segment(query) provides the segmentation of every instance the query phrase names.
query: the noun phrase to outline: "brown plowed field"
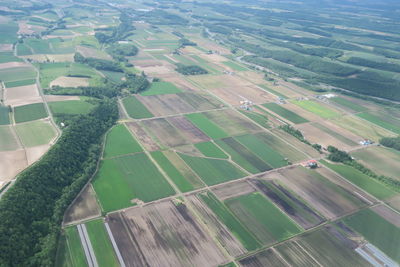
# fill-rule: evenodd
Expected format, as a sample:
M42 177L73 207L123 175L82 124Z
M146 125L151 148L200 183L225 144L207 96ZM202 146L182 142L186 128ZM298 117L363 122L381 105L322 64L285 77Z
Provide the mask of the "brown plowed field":
M141 143L145 148L146 150L151 151L155 151L160 149L160 148L157 144L146 132L146 131L137 124L139 123L133 122L128 122L126 124L136 137Z

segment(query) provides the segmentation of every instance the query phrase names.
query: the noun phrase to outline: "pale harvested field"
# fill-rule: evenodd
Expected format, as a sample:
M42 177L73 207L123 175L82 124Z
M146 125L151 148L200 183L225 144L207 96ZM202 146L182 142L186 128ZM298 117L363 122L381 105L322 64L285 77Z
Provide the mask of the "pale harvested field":
M351 155L358 161L376 173L382 175L388 176L395 179L400 180L400 153L394 150L383 147L379 147L373 146L375 147L370 147L360 150L356 151Z
M292 90L285 86L280 84L279 82L275 85L272 83L264 80L264 81L259 84L264 84L271 89L281 93L289 98L295 98L304 96L304 94L300 93L297 91Z
M322 118L317 115L302 108L294 104L290 103L285 103L287 104L283 104L282 107L287 109L293 112L310 121L318 121L322 119Z
M35 31L34 32L31 28L32 26L27 24L27 22L26 21L22 21L18 23L19 29L17 33L18 34L25 34L29 35L34 33Z
M71 87L88 86L89 84L89 78L71 77L62 76L57 78L50 83L50 87L56 86L65 87Z
M104 52L96 49L84 46L77 46L77 51L85 57L95 58L102 59L110 60L112 59L111 56Z
M26 153L28 164L30 165L37 161L38 160L50 149L50 145L48 144L44 144L46 145L43 145L31 147L26 148Z
M25 150L19 150L17 151L12 151L0 152L0 181L8 181L12 179L21 171L28 166L28 163L26 157Z
M18 87L8 88L5 90L5 103L6 105L17 106L35 103L39 103L43 101L40 95L36 84L31 85L23 86Z
M0 44L0 52L11 52L13 49L13 44Z
M378 206L372 207L371 209L378 214L394 225L395 225L400 228L400 215L391 209L386 206L382 205L380 205Z
M73 223L82 220L84 220L95 217L100 215L101 211L96 200L96 196L91 184L88 184L78 196L71 205L66 212L64 218L64 223L67 224Z
M169 94L167 95L160 95L146 96L136 95L137 99L143 103L147 108L149 110L156 116L163 116L176 114L193 112L196 110L192 106L185 102L182 98L175 94Z
M180 133L176 128L169 123L166 119L161 118L159 119L155 119L143 121L142 123L146 129L148 131L162 144L167 147L173 147L185 145L189 143Z
M215 63L227 61L229 60L227 58L217 54L204 54L204 53L200 55L200 57L209 62ZM223 65L219 65L225 67L228 67L222 64Z
M250 82L243 79L239 77L232 75L196 75L198 76L193 76L189 78L191 80L198 84L202 87L206 89L212 89L224 87L230 87L232 86L241 87L253 85Z
M45 98L47 102L51 102L66 101L76 100L80 100L80 97L78 96L60 95L45 95Z
M194 39L193 41L195 42L201 47L207 50L217 51L218 53L226 55L232 54L231 53L229 49L219 45L214 42L204 39Z
M265 82L264 75L260 73L258 73L254 71L241 71L236 73L239 76L245 79L250 81L255 84L259 84Z
M33 54L35 55L30 55L20 56L20 58L22 58L26 60L30 60L38 62L47 62L48 59L46 55L44 54Z
M172 117L167 119L172 125L176 127L183 136L192 143L204 142L209 140L208 136L206 135L199 129L186 118L184 117L178 116L180 117Z
M389 205L390 206L398 211L400 211L400 196L396 196L394 197L388 201L387 202Z
M363 138L359 136L344 128L337 125L331 121L327 120L319 120L318 123L327 128L338 133L344 137L358 144L359 141Z
M321 145L326 148L330 145L334 146L343 150L347 150L353 147L344 143L337 139L333 136L328 134L312 125L312 123L305 123L303 124L297 125L296 128L301 131L306 140L310 141L312 143L316 143Z
M74 62L74 54L45 54L46 58L51 62Z
M395 134L378 126L356 117L352 116L344 116L330 121L350 131L359 136L363 139L370 139L377 142L383 137L392 137L396 136Z
M345 197L339 187L334 187L328 186L326 180L320 180L312 173L316 171L310 171L302 167L294 167L267 174L262 178L269 178L276 179L284 183L284 185L301 197L311 206L325 217L329 219L336 218L350 212L356 211L360 206L365 205L361 200L348 192ZM348 197L352 196L351 201Z
M260 104L274 101L275 97L271 94L253 85L243 86L237 86L231 85L233 86L218 88L210 89L210 91L218 97L222 99L229 104L239 106L241 101L248 100L256 104Z
M199 55L205 52L199 50L194 47L190 46L186 46L186 47L180 49L183 53L184 54L195 54Z
M237 181L239 182L232 183L225 185L219 186L215 188L212 189L213 193L222 201L224 201L227 199L240 196L240 195L244 195L249 194L255 191L256 191L255 188L246 181Z
M166 66L148 66L150 67L134 66L138 69L146 74L151 75L157 75L162 78L165 76L167 76L173 73L175 73L173 68L170 68ZM159 76L162 75L164 76Z
M181 76L176 75L176 73L171 74L173 75L165 76L163 79L164 81L172 83L179 88L190 91L199 91L199 89L191 83L185 79Z
M208 230L215 236L228 252L231 256L236 257L245 253L246 249L242 245L232 234L226 227L226 226L219 221L216 217L214 213L195 195L191 195L187 197L191 203L194 210L199 216L203 222L203 223L207 225Z
M307 90L294 84L290 82L282 81L284 80L279 80L278 83L278 85L280 85L294 91L302 95L300 96L309 95L310 93L311 92Z
M20 67L30 67L30 65L24 62L9 62L5 63L0 63L0 69L4 69Z
M160 149L160 147L158 145L149 135L138 123L134 122L129 122L125 124L129 127L129 128L131 132L133 132L136 137L145 148L146 150L151 151L155 151Z
M175 152L177 152L185 154L192 156L200 157L204 157L204 155L193 145L182 145L184 146L174 147L173 150Z
M220 250L214 243L212 239L201 227L194 219L185 205L183 204L175 206L172 202L166 201L155 204L146 206L142 208L135 208L129 209L122 213L113 214L108 216L109 224L123 258L127 266L216 266L227 261Z

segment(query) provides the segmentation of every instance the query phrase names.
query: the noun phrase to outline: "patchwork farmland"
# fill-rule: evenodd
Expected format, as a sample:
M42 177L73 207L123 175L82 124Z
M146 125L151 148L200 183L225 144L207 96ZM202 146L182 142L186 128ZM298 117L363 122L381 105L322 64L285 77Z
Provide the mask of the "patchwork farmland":
M209 3L186 1L182 3L122 0L117 3L98 2L41 4L40 0L29 10L25 6L0 9L0 196L0 200L21 183L19 179L25 172L35 172L38 161L47 164L48 173L63 172L67 175L53 189L49 178L40 189L49 198L41 204L48 210L38 213L32 203L24 214L32 214L32 231L40 244L33 244L37 262L54 254L48 265L68 267L95 266L378 266L399 264L400 154L396 149L379 145L380 139L397 137L400 132L398 104L377 98L357 97L349 89L339 90L339 83L347 79L363 79L367 66L357 67L355 71L344 71L354 65L349 58L379 51L397 53L386 64L397 66L400 57L392 40L398 38L397 33L338 25L330 11L309 19L325 21L323 26L297 19L297 13L287 22L279 15L293 8L273 0L274 8L259 9L275 18L269 24L260 26L256 35L252 29L266 19L254 13L260 3L254 2L254 8L244 8L242 3ZM74 159L76 164L66 169L62 167L64 156L57 158L57 170L44 158L66 143L72 152L64 157L66 161ZM99 135L66 142L62 137L78 130ZM398 81L399 77L392 71L382 69L369 75ZM312 68L307 58L329 65L322 73ZM375 18L370 11L362 9L359 17ZM358 36L348 40L344 31L357 31ZM320 44L319 35L337 40ZM328 63L343 66L335 74ZM240 16L251 13L254 20L245 21ZM49 227L56 229L61 222L61 228L51 237ZM305 66L295 62L302 53ZM385 40L376 41L376 35L385 36ZM384 64L385 55L375 56ZM116 108L102 110L106 104ZM285 52L293 57L286 61ZM51 204L53 197L61 201ZM293 39L302 44L293 46Z

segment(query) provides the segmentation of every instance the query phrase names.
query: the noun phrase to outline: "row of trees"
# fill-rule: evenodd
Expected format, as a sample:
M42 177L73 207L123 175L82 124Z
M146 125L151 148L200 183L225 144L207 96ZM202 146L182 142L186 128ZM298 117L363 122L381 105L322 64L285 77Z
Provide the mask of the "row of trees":
M175 70L180 73L184 75L197 75L208 74L208 71L199 66L195 65L189 65L177 64L177 68Z
M105 99L88 114L79 116L73 119L58 141L41 160L19 175L17 181L3 196L0 203L0 266L53 266L61 223L65 210L84 185L95 172L101 149L101 145L104 134L115 122L118 117L118 109L115 101Z
M394 190L398 192L400 192L400 181L387 176L379 175L378 175L371 170L367 168L352 158L347 152L339 150L338 148L332 146L328 146L328 152L329 150L330 154L328 157L328 159L334 162L340 162L350 166L356 169L366 175L372 178L377 180Z
M400 136L396 137L392 137L394 138L388 137L383 138L380 140L380 144L387 147L395 149L399 151L400 151Z
M91 58L87 58L83 57L80 53L75 53L74 57L74 61L78 63L86 64L98 70L112 71L117 72L123 72L123 68L121 67L119 63L108 60L103 59Z

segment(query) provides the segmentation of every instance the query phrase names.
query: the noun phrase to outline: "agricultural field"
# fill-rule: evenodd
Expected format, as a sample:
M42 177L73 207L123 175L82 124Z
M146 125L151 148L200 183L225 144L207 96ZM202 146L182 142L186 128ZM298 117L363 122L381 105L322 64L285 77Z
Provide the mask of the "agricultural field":
M371 147L364 149L355 151L352 155L354 157L361 163L375 172L375 173L383 175L388 176L397 180L400 180L400 167L398 163L400 160L400 154L397 150L381 147Z
M103 211L110 211L128 207L136 204L140 202L147 202L173 195L174 191L167 181L148 157L145 153L139 153L138 154L103 160L99 171L93 182L93 186L95 190ZM119 192L116 199L113 192Z
M149 118L153 117L153 115L135 96L129 96L131 97L124 98L122 101L124 105L124 107L126 111L131 118L138 119Z
M382 137L395 137L400 133L399 88L400 40L397 13L400 7L396 1L383 0L377 5L356 1L342 5L332 1L315 4L303 0L262 2L230 1L118 1L110 3L96 1L51 3L36 0L32 3L17 0L1 3L0 11L0 199L7 199L9 187L20 188L24 180L13 182L21 170L32 171L31 165L38 161L53 145L58 146L50 155L70 142L63 137L75 132L71 125L84 121L82 133L90 133L94 126L103 134L75 141L88 144L88 148L74 149L74 156L59 157L60 163L72 158L83 160L68 169L71 179L48 180L40 195L36 191L41 177L17 192L26 192L10 210L0 204L0 214L6 217L14 211L18 217L0 220L0 235L21 237L1 240L0 245L7 253L0 252L0 266L50 265L61 266L250 266L371 266L362 253L372 253L369 246L380 250L395 262L399 262L400 194L396 184L400 179L400 153L377 144ZM376 179L348 165L327 161L330 145L346 152L376 175ZM180 65L202 67L208 74L197 75L178 72ZM51 238L58 235L49 222L62 220L58 249ZM149 81L147 90L137 90L148 83L135 80L133 74ZM23 206L37 211L37 217L27 216ZM305 168L311 159L318 162L318 168ZM393 178L392 185L388 185L380 175ZM364 139L373 140L373 145L361 145ZM29 246L20 242L30 235ZM28 195L36 196L26 203Z
M104 152L104 158L108 158L135 153L142 152L142 149L138 143L129 131L124 124L118 124L117 126L113 127L106 137L106 140Z
M286 119L295 124L299 124L303 123L308 122L308 120L293 112L275 103L269 103L262 105L278 115L285 119Z
M331 118L340 116L340 113L319 103L315 101L309 100L294 100L291 102L317 115L323 118Z
M15 125L16 131L23 145L27 147L32 147L40 145L48 144L57 135L52 125L48 121L42 120L38 120L36 121L23 123Z
M371 209L366 209L346 218L342 221L348 226L365 237L368 241L378 248L390 257L395 261L399 263L400 261L400 256L398 252L398 248L397 244L400 237L400 228L379 215ZM400 219L398 214L394 212L393 216L397 216L397 222Z
M15 107L14 110L14 118L16 123L20 123L25 122L32 121L44 118L48 116L48 115L43 103L35 103L37 104L33 104Z
M264 245L281 241L301 232L302 229L289 218L278 208L263 196L259 193L253 193L241 196L225 200L225 203L231 211L253 234Z
M95 106L88 102L79 100L70 100L68 101L61 101L51 102L48 104L50 109L53 114L70 114L74 115L79 114L86 114L90 112L90 110Z

